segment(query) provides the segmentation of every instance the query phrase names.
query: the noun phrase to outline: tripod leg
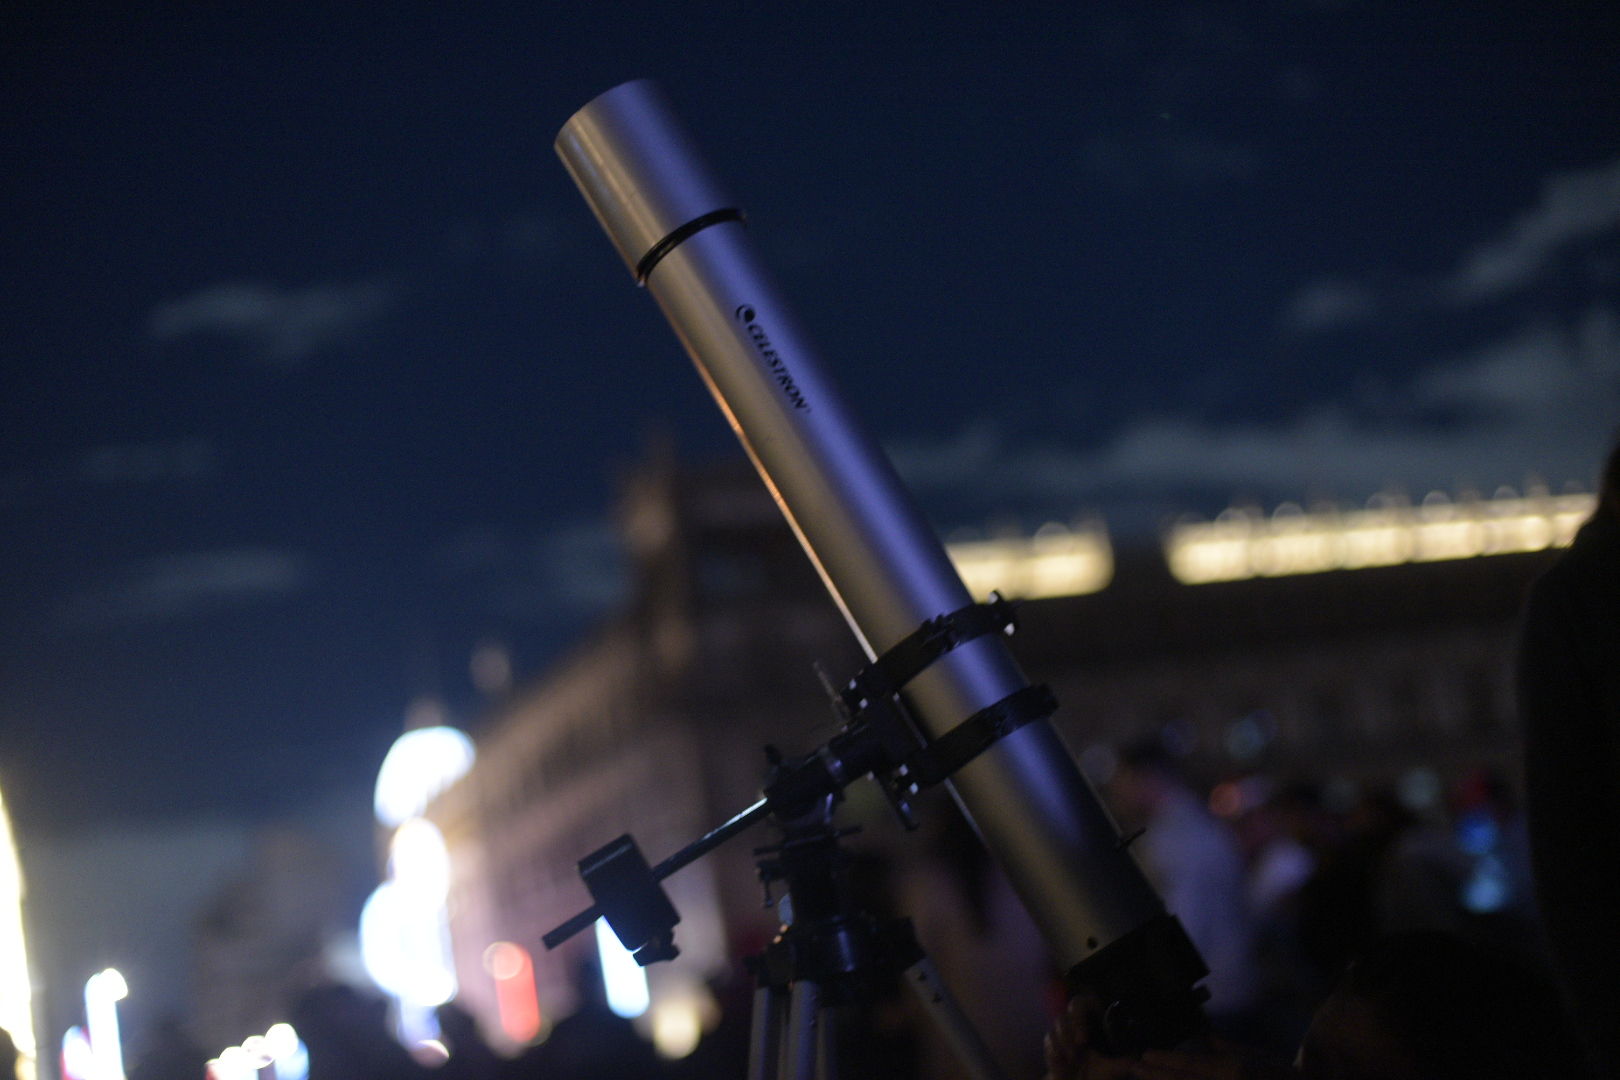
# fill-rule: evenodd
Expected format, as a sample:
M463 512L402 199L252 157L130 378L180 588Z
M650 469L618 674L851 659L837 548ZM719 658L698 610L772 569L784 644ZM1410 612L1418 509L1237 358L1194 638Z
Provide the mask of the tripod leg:
M784 991L762 986L756 990L753 1006L748 1073L748 1080L780 1080L782 1068L782 1036L789 995Z
M924 957L904 971L905 980L917 994L929 1016L946 1039L973 1080L1005 1080L1002 1072L928 957Z
M818 1080L818 1062L822 1021L819 990L816 984L808 980L800 979L792 982L784 1057L785 1076L791 1080Z
M820 1027L819 1031L816 1080L837 1080L838 1072L835 1014L832 1009L823 1005L818 1010Z

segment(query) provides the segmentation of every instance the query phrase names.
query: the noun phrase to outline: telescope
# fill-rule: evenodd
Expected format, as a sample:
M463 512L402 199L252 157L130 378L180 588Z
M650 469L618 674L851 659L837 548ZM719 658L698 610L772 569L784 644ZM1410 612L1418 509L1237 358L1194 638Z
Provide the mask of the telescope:
M1181 1042L1200 1029L1204 963L1143 873L1119 830L1047 719L1057 704L1043 687L1030 687L1000 632L1010 621L1004 605L975 605L938 539L885 455L838 389L751 242L742 210L715 178L655 83L641 79L610 89L572 116L556 139L556 150L638 284L652 293L872 664L835 696L850 724L825 747L797 762L778 763L763 800L685 852L651 869L625 837L580 864L598 905L546 937L550 946L602 911L642 962L672 955L670 913L655 895L656 880L771 812L808 804L864 774L878 779L904 816L911 792L934 781L945 784L1028 910L1073 994L1087 993L1099 1007L1105 1044L1120 1052Z

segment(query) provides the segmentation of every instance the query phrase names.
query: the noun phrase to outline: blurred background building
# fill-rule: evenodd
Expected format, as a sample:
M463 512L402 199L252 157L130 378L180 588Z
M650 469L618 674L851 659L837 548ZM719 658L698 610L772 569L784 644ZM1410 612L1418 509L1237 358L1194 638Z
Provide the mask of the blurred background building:
M829 736L835 721L811 665L818 660L840 682L861 662L844 624L761 482L744 463L687 469L656 453L627 480L618 521L635 566L633 600L545 676L511 692L477 732L477 765L429 809L449 842L454 870L452 929L463 1002L499 1041L498 1003L484 953L496 941L518 942L532 954L543 1013L560 1017L578 1007L582 969L595 961L589 933L548 954L539 936L590 903L576 861L626 831L655 862L753 801L764 774L763 743L801 753ZM1063 704L1054 722L1095 783L1107 785L1125 748L1149 739L1164 747L1219 815L1235 820L1256 801L1254 777L1271 786L1303 781L1342 814L1366 791L1394 790L1414 812L1437 811L1446 788L1482 767L1511 779L1516 745L1511 677L1516 615L1528 582L1557 556L1554 549L1286 574L1190 584L1177 580L1162 549L1112 550L1095 524L950 546L981 594L996 585L1026 595L1014 647L1032 678L1050 683ZM866 846L890 866L884 903L909 904L942 968L963 977L962 995L1005 1059L1023 1064L1039 1041L1046 972L1038 940L993 871L965 866L948 827L903 841L876 794L856 784L845 816L867 826ZM682 915L680 961L651 968L653 1006L722 980L775 929L753 875L747 838L673 876L667 885ZM1544 500L1545 543L1568 542L1551 531L1555 506ZM1557 503L1569 515L1590 502Z
M627 831L654 862L754 800L764 773L763 743L803 749L831 731L832 712L810 664L820 658L834 671L853 670L857 648L777 508L747 463L683 472L666 456L655 456L628 480L619 518L636 580L633 600L542 679L514 691L478 731L478 759L468 777L436 801L429 812L450 845L455 876L452 928L464 1000L497 1033L494 983L484 968L483 951L496 940L520 943L533 955L542 1009L554 1017L574 1010L579 966L595 962L595 945L589 933L548 954L539 937L590 902L576 870L580 857ZM746 840L690 867L666 883L682 916L679 961L650 969L655 1013L665 996L682 997L767 941L776 924L762 908Z

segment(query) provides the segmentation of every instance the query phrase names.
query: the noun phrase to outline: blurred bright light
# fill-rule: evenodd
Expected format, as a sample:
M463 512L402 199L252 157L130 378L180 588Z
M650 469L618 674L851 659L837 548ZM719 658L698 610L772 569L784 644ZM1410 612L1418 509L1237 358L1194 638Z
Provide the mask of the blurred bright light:
M499 1023L504 1034L515 1043L526 1044L539 1037L543 1024L539 1008L531 955L522 946L509 942L498 942L485 951L485 966L495 981Z
M426 907L392 881L383 881L360 912L360 958L373 982L397 998L414 1006L440 1006L455 996L455 971L450 960L449 927L442 907Z
M64 1035L62 1044L61 1065L65 1080L95 1080L95 1059L87 1036L83 1028L73 1025Z
M442 1065L449 1055L441 1039L442 1032L435 1007L421 1004L401 998L394 1011L394 1029L396 1037L418 1063L430 1067Z
M127 982L120 972L112 968L108 968L94 978L99 980L99 992L104 994L109 1000L116 1001L123 1000L128 997L129 990Z
M636 961L634 957L621 943L605 919L598 919L595 928L607 1003L614 1014L627 1018L634 1018L647 1010L650 1000L648 984L645 971Z
M293 1053L283 1058L275 1060L276 1080L307 1080L309 1073L309 1057L307 1049L300 1040Z
M670 1060L684 1058L693 1052L701 1039L703 1031L703 1003L694 994L680 993L662 1000L652 1008L652 1035L655 1048L661 1057Z
M242 1046L233 1046L222 1052L220 1056L208 1063L210 1080L257 1080L258 1062Z
M285 1023L278 1023L269 1028L264 1037L265 1046L272 1059L278 1061L294 1056L300 1044L300 1041L293 1026Z
M1397 797L1402 806L1415 813L1422 814L1432 809L1438 804L1443 793L1441 780L1433 770L1421 767L1410 770L1401 777L1397 784Z
M237 1078L257 1077L259 1062L244 1046L234 1046L226 1049L217 1060L224 1080L237 1080Z
M1460 899L1464 909L1476 914L1486 914L1502 910L1510 900L1510 888L1505 868L1500 860L1492 853L1477 860L1473 871L1463 887Z
M19 1053L18 1070L20 1075L34 1071L37 1049L32 1020L32 990L21 910L25 888L4 803L0 799L0 1027L10 1033Z
M401 1016L432 1009L452 999L457 991L446 904L451 884L450 858L440 830L426 819L412 818L399 825L390 846L390 879L381 884L367 901L360 916L359 938L362 963L373 982L399 1000ZM422 1039L403 1039L408 1048Z
M441 832L434 824L422 818L414 818L400 825L390 843L390 868L393 882L424 906L439 907L445 904L449 895L451 879L450 857Z
M412 1058L420 1065L427 1068L437 1068L447 1063L451 1055L447 1046L439 1039L425 1039L409 1045L408 1050Z
M273 1060L263 1036L255 1035L245 1039L241 1045L241 1049L250 1061L255 1072L264 1066L272 1064Z
M208 1080L257 1080L264 1065L274 1065L276 1080L308 1080L308 1052L290 1024L280 1023L274 1025L262 1036L250 1036L239 1046L229 1047L208 1064Z
M377 819L387 826L395 827L423 813L432 800L467 774L476 758L472 741L462 732L446 725L408 731L397 739L386 755L378 774L374 803Z
M451 959L447 919L442 905L427 905L397 882L385 882L376 889L362 910L359 931L362 960L368 974L378 986L407 1004L428 1007L444 1004L456 994L457 986Z
M89 978L84 993L89 1041L94 1065L88 1080L125 1080L116 1003L128 996L127 982L117 970L109 968Z
M1177 524L1166 541L1166 554L1173 575L1183 583L1192 584L1454 559L1566 547L1596 506L1595 496L1584 494L1519 498L1507 491L1490 500L1454 502L1440 492L1431 493L1419 507L1384 505L1353 512L1306 512L1294 504L1283 504L1268 518L1238 510L1224 511L1214 522Z
M1113 566L1111 545L1105 529L1098 523L1072 530L1058 523L1047 523L1030 538L1015 537L947 544L947 552L972 597L982 600L994 591L1009 599L1033 599L1087 594L1104 588L1112 578Z

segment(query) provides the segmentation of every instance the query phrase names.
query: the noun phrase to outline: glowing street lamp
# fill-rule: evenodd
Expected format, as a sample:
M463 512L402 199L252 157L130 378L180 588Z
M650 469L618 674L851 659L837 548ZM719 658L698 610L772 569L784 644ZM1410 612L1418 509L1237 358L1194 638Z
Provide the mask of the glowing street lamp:
M395 827L422 814L433 799L446 790L470 770L475 758L474 745L462 731L446 726L435 726L408 731L397 739L385 757L377 778L374 806L377 818L384 826Z
M449 852L437 827L421 817L432 801L471 771L476 749L464 732L444 725L411 729L397 739L385 757L376 782L374 806L378 822L395 830L390 847L389 878L374 891L362 910L359 931L362 962L374 982L396 1000L397 1035L418 1060L438 1062L448 1055L439 1041L434 1009L454 997L458 989L451 947L447 906L451 880Z
M361 958L372 981L406 1005L430 1009L451 1000L457 989L448 933L447 903L450 880L449 856L438 828L420 817L406 822L397 830L391 846L390 879L376 889L361 912L360 931Z
M117 970L109 968L88 979L84 992L88 1033L77 1027L71 1028L64 1038L62 1053L62 1070L67 1080L125 1080L116 1003L128 996L128 984Z
M18 1076L28 1080L34 1075L36 1046L32 1022L32 993L21 913L24 884L3 800L0 800L0 1027L9 1032L18 1051Z

